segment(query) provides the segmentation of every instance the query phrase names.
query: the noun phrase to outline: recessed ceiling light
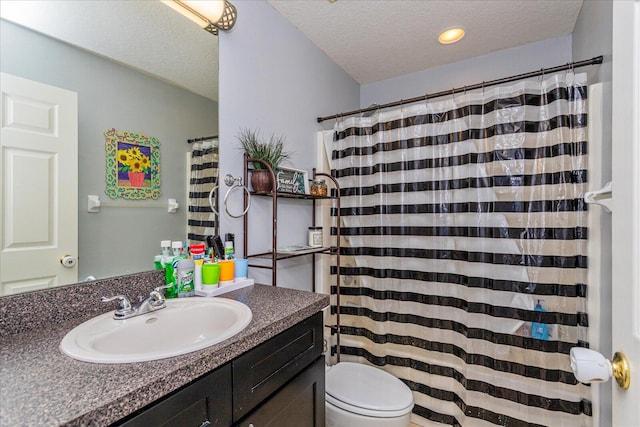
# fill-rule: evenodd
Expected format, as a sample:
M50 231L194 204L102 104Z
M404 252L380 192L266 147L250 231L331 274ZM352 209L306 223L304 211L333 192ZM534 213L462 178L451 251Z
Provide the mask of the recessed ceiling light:
M439 34L438 41L442 44L451 44L457 42L463 38L465 34L464 29L460 27L455 27L444 30Z

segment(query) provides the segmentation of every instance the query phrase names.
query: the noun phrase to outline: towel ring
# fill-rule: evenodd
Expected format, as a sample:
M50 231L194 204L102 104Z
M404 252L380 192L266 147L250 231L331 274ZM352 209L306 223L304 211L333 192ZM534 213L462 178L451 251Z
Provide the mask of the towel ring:
M242 184L242 178L237 178L236 181L227 192L224 198L224 205L225 211L230 217L235 218L239 218L247 214L250 207L251 201L251 195L248 188ZM234 215L229 212L227 204L229 195L238 188L242 188L246 192L248 201L247 206L243 212L238 215Z
M210 191L209 196L209 204L211 209L216 216L217 217L219 217L219 214L217 210L215 209L214 204L213 196L216 191L218 190L219 186L220 185L217 185Z

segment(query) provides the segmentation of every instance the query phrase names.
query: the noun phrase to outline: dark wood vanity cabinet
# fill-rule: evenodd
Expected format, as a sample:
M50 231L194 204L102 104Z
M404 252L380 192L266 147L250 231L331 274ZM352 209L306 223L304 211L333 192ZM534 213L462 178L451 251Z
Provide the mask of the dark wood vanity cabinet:
M325 427L325 422L325 391L324 382L325 368L324 357L322 356L265 402L243 419L237 425L243 427Z
M324 427L324 358L321 354L323 345L322 326L322 313L317 314L303 321L250 351L242 355L232 362L233 380L233 420L243 426L269 426Z
M169 427L206 426L222 426L227 427L232 424L232 409L230 403L232 398L231 377L232 373L231 364L229 363L221 367L148 407L142 410L127 421L118 425L129 427L138 427L161 426Z
M324 390L324 357L322 353L322 313L317 313L311 317L304 320L221 367L133 415L119 425L128 427L141 426L200 426L309 427L324 427L325 421Z

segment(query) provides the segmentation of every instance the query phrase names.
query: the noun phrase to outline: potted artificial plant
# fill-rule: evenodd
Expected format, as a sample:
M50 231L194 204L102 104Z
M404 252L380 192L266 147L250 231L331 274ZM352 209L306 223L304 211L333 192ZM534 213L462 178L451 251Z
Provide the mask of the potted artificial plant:
M268 141L260 137L259 132L248 129L241 129L240 134L236 137L248 158L262 160L275 172L276 168L284 161L288 159L290 154L284 151L284 136L279 136L271 135ZM272 191L274 184L271 179L271 175L263 163L254 160L251 175L251 183L254 191L260 193L267 193Z

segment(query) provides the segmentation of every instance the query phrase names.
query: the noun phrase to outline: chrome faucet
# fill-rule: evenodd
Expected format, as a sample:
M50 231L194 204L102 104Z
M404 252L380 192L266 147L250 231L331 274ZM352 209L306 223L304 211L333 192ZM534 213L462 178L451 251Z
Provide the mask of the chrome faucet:
M160 286L151 291L148 297L142 300L139 305L133 307L127 297L123 295L118 295L110 297L102 297L101 302L108 302L118 300L118 307L114 312L113 318L117 320L121 320L141 315L162 309L166 307L165 300L162 290L170 287L171 285Z

